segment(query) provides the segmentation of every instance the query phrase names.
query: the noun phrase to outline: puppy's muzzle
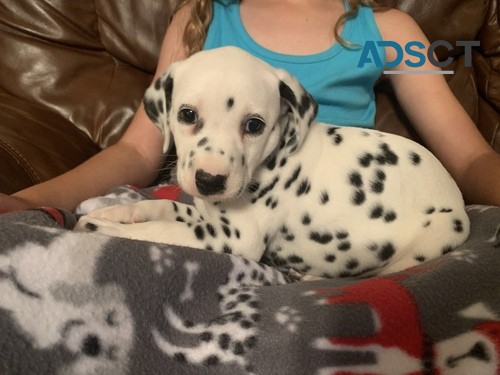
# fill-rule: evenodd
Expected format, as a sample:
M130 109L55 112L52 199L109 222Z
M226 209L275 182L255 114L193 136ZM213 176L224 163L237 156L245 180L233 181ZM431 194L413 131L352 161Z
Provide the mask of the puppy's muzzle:
M198 190L202 195L207 196L223 193L225 191L226 187L227 176L218 174L217 175L213 175L202 170L197 170L195 176L195 180L196 186Z

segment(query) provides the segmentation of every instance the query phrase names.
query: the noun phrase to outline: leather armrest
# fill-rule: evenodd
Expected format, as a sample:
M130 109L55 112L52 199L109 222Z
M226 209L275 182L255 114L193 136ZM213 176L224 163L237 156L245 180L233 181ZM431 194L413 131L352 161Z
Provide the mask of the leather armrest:
M99 151L99 149L88 137L69 122L57 114L49 110L0 93L0 158L1 162L0 175L0 192L10 194L34 184L41 182L56 176L81 163Z

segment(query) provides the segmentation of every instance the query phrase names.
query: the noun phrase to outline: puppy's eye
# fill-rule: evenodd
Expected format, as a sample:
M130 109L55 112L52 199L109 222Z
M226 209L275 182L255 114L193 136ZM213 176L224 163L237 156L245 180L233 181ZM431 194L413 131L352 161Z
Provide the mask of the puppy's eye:
M198 118L197 112L194 109L190 108L182 108L178 113L178 120L186 124L194 124L197 122Z
M245 122L244 127L244 132L245 134L254 135L258 135L262 133L264 131L265 125L264 121L260 118L252 117Z

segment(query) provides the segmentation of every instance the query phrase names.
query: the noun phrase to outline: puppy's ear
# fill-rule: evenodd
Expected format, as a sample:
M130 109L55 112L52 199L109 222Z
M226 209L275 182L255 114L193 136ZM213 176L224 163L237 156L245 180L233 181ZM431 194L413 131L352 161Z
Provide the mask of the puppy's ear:
M286 71L281 69L277 69L277 73L279 78L279 92L281 99L282 106L281 110L284 116L288 119L284 134L285 149L290 153L294 153L300 146L304 140L310 126L316 117L318 106L313 98L301 85L298 80Z
M165 138L163 148L163 152L166 153L170 147L171 134L169 125L169 116L172 104L172 96L174 85L172 70L171 68L151 84L146 91L143 100L144 109L146 113L155 126L157 126L162 132Z

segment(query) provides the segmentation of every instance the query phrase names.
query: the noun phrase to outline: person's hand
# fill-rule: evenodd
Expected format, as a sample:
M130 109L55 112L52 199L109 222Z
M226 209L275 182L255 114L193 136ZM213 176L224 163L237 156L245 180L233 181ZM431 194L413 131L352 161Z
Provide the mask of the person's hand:
M21 199L16 197L0 193L0 214L10 212L22 210L30 208L29 207L29 205Z

